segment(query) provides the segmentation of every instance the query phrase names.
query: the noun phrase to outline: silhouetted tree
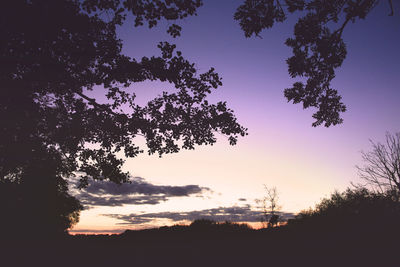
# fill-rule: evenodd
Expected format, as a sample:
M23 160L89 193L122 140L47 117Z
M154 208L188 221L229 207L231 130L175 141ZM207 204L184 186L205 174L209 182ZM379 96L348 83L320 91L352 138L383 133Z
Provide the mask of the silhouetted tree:
M142 136L146 141L149 154L156 153L160 155L177 152L181 149L194 149L195 145L212 144L216 142L215 132L219 132L228 137L230 144L234 145L238 137L246 135L246 130L239 124L225 102L210 105L206 96L223 83L213 68L199 75L194 65L185 59L179 51L175 51L175 46L166 42L158 44L162 56L144 57L139 61L122 54L122 41L117 38L116 29L123 24L128 15L135 16L135 26L147 25L154 28L161 19L173 21L193 15L201 4L200 0L168 0L162 1L112 0L6 0L1 2L2 14L0 21L0 87L0 181L12 182L21 185L27 182L31 187L22 189L26 202L37 194L26 195L26 191L41 192L41 180L52 188L45 192L54 199L56 193L65 196L63 205L69 206L68 201L72 199L67 192L65 178L80 172L85 174L80 178L80 187L86 187L89 178L112 181L116 183L128 182L128 174L121 170L124 160L115 155L122 151L125 157L134 157L144 151L134 143L135 137ZM142 106L135 103L135 94L130 86L134 82L158 81L171 83L177 90L173 92L166 92ZM74 200L71 216L66 216L66 227L75 221L79 207ZM174 37L179 36L180 27L174 23L167 31ZM105 92L105 102L96 98ZM98 90L97 86L104 87L105 91ZM35 172L29 171L35 165Z
M364 162L364 166L357 166L360 178L364 180L367 185L380 192L384 192L388 190L398 192L400 195L400 131L394 134L386 133L385 144L377 143L371 140L372 150L368 152L362 152L362 157Z
M47 161L42 162L38 161L34 161L21 172L16 179L19 180L13 180L9 177L0 180L0 210L2 219L0 221L0 239L19 238L49 238L62 236L66 230L79 221L79 213L82 209L82 207L77 199L68 194L68 186L65 180L59 177L54 177L55 170L56 166Z
M265 196L261 199L262 209L263 217L262 215L261 221L264 225L265 226L271 227L275 227L278 223L280 220L280 215L276 213L280 210L280 206L278 204L278 193L276 187L270 188L268 188L265 184L264 187L266 193Z
M293 56L287 59L288 70L291 77L306 77L306 83L296 81L291 88L284 89L284 94L288 101L295 103L302 103L304 109L313 107L318 111L312 115L315 120L312 125L317 126L323 124L327 127L344 122L340 114L346 111L346 106L342 103L341 98L336 89L332 88L330 84L335 75L335 69L341 66L347 52L345 44L342 38L342 33L349 22L354 22L360 19L364 19L378 3L383 1L375 0L340 0L336 1L328 0L245 0L243 4L238 7L234 17L239 23L246 37L258 36L262 30L271 28L275 22L282 22L286 20L288 13L302 12L303 16L299 18L294 28L294 38L288 38L285 44L292 48ZM391 11L390 15L394 15L392 1L388 0Z
M348 189L342 193L338 192L334 192L329 198L325 198L313 209L303 211L298 214L295 219L289 220L289 226L299 224L307 226L315 230L318 229L325 231L329 228L334 229L348 229L353 230L356 228L362 231L369 231L372 235L372 230L376 232L379 230L394 234L394 231L399 234L400 212L400 205L398 201L398 193L391 191L379 192L374 192L364 188L358 188L354 189Z

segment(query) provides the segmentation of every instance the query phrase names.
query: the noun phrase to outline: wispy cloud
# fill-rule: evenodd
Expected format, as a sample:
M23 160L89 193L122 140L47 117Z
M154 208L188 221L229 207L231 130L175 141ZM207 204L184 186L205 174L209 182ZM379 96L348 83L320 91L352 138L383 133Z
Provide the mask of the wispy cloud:
M218 221L245 222L259 222L262 215L262 211L252 210L250 204L245 206L219 207L220 208L207 209L195 211L183 212L167 212L131 214L126 215L122 214L104 214L102 215L123 221L117 224L134 225L149 223L157 219L168 219L174 222L185 221L192 221L198 219L208 219ZM293 217L293 213L280 212L279 214L285 219Z
M112 182L104 181L91 181L87 188L80 190L76 188L76 183L72 182L72 187L71 191L73 195L77 197L83 205L87 207L98 206L120 206L129 204L140 205L148 204L149 205L154 205L166 201L170 198L177 197L200 196L206 192L212 192L209 188L196 185L173 186L169 185L155 185L148 182L144 179L140 177L134 177L130 180L132 182L119 185Z

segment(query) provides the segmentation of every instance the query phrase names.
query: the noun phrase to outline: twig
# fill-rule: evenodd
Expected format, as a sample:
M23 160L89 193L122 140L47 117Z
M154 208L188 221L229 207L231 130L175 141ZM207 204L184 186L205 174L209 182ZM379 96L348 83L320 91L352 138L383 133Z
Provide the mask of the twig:
M393 16L394 14L394 12L392 0L389 0L390 10L391 8L391 14L390 12L389 16Z
M88 103L95 107L99 108L107 112L109 112L115 115L117 115L118 114L114 112L106 105L97 103L95 99L87 96L80 92L77 92L75 93L84 99L88 101Z

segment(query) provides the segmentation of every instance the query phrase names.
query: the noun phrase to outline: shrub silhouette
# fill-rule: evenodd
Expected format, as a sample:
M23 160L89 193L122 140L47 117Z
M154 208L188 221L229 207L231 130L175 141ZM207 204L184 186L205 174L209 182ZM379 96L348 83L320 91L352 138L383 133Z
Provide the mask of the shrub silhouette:
M217 222L212 220L206 219L198 219L194 221L189 225L189 229L198 232L218 232L222 233L233 232L239 232L252 230L252 228L248 225L244 223L241 223L241 224L228 221L222 222Z
M0 239L5 239L50 238L58 238L67 234L67 229L79 221L79 213L83 208L77 199L68 194L67 186L64 180L55 178L50 176L46 177L30 176L21 181L10 181L8 180L0 181L0 211L2 215L0 222ZM32 190L34 181L36 190Z
M194 220L190 225L191 228L196 229L209 229L215 227L217 224L217 222L212 220L206 219L196 219L198 220Z
M400 204L397 191L387 191L383 193L376 193L364 188L348 189L343 193L335 192L328 198L323 199L320 203L316 205L315 209L311 209L300 212L295 218L288 221L288 226L300 225L317 230L325 231L330 230L352 231L363 232L368 231L370 234L386 232L399 232L398 227L400 220Z

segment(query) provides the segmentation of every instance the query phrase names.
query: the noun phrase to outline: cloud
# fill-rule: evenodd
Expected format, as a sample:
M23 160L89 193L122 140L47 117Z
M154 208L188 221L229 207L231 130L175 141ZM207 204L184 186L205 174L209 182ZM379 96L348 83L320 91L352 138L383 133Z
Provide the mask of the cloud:
M117 195L138 194L149 195L162 194L166 196L187 196L191 194L201 193L205 189L210 190L207 188L203 188L196 185L177 186L161 185L156 185L146 182L144 178L138 177L134 177L131 181L131 183L128 183L119 185L112 182L94 181L86 188L86 192L93 194L106 194Z
M177 197L200 196L208 191L211 192L209 188L196 185L173 186L169 185L155 185L145 181L145 179L138 177L133 177L130 182L119 185L108 181L96 181L92 180L89 184L87 188L80 190L76 188L77 182L70 182L72 186L71 193L80 200L81 203L87 207L100 206L120 206L129 204L140 205L148 204L149 205L155 205L168 200L170 198Z
M157 219L168 219L174 222L185 221L183 220L193 221L197 219L208 219L216 221L246 222L259 222L263 214L259 211L251 209L250 205L244 206L222 207L197 211L181 212L165 212L151 213L131 214L127 215L121 214L104 214L102 215L123 221L117 224L131 225L136 225L150 222ZM285 220L294 216L292 213L278 212Z

